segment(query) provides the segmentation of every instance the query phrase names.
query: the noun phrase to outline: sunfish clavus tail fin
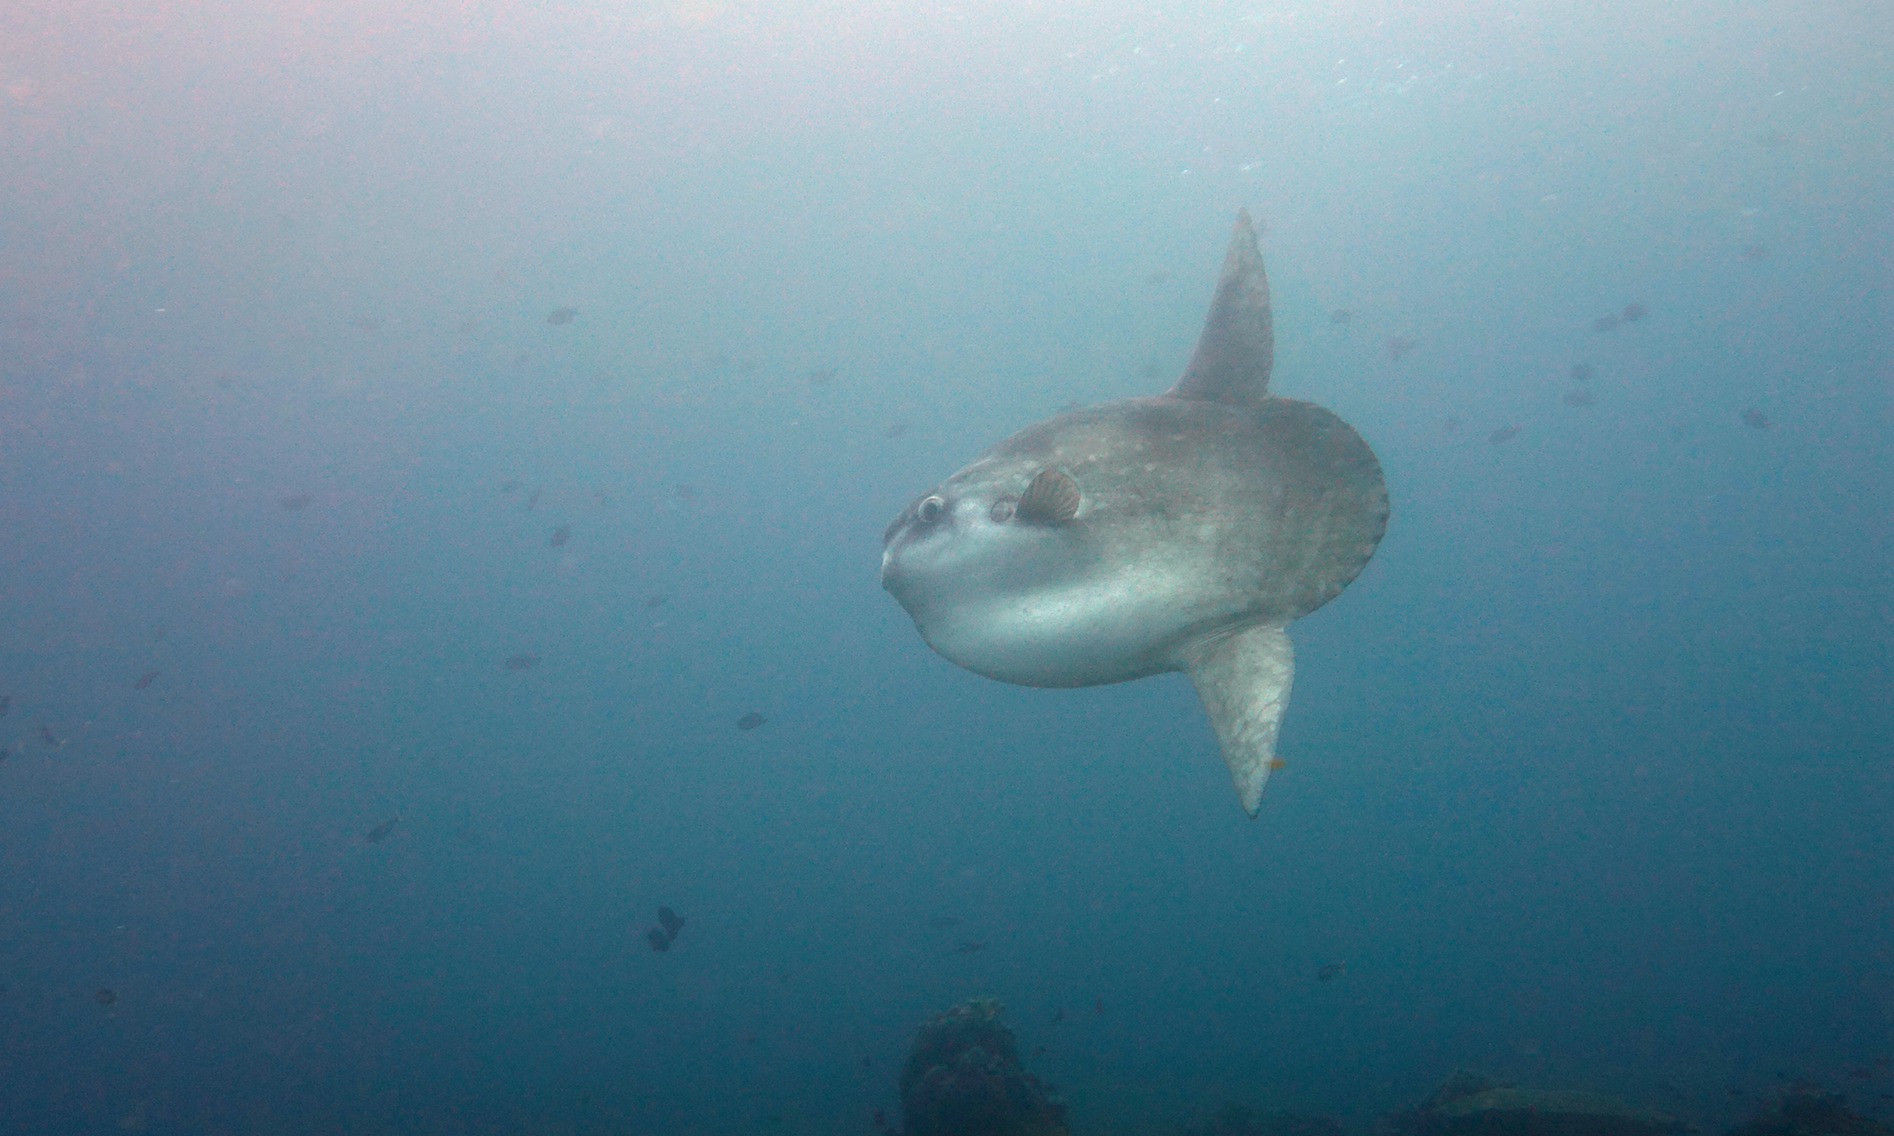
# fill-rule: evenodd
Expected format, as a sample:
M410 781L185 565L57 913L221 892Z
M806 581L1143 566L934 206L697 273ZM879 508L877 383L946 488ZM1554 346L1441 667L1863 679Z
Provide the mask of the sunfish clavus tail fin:
M1263 625L1199 641L1185 650L1182 661L1214 726L1242 807L1252 819L1258 814L1263 787L1277 763L1275 750L1281 719L1288 703L1294 672L1293 646L1284 628Z

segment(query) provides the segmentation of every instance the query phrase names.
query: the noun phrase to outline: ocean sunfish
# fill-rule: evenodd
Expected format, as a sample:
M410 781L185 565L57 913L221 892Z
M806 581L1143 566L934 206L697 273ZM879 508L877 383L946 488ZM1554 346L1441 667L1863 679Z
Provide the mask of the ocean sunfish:
M1293 679L1293 651L1285 626L1336 597L1366 566L1386 528L1389 506L1380 463L1362 438L1331 411L1269 393L1274 333L1267 279L1252 223L1240 212L1203 331L1188 369L1170 392L1059 414L1008 438L908 506L885 531L881 580L935 650L961 667L1000 681L1039 687L1084 687L1182 670L1190 677L1212 721L1242 806L1253 818L1275 759L1275 745Z

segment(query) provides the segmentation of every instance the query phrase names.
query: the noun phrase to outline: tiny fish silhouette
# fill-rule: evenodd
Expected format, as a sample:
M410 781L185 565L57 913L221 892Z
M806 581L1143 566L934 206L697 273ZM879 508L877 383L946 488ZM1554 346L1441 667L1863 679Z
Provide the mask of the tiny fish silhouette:
M348 322L349 326L365 332L376 332L382 328L382 321L373 317L360 316L352 318Z
M365 842L372 844L378 844L384 841L392 832L400 821L398 815L382 822L370 830L365 836Z
M646 940L654 952L668 952L671 947L673 936L667 934L662 927L653 927L646 934Z
M11 750L8 748L0 747L0 763L2 763L8 759L11 755Z
M1502 444L1517 436L1520 432L1520 426L1509 424L1495 429L1488 435L1487 440L1489 444Z
M1745 425L1758 430L1768 430L1771 426L1771 421L1759 410L1755 408L1749 408L1742 412L1741 420Z
M11 695L0 695L0 717L4 717L9 712L11 704Z
M928 920L929 927L938 930L951 929L960 925L963 921L960 917L949 915L937 915Z
M503 665L506 670L513 672L521 672L532 669L539 660L539 656L530 653L522 652L505 658Z
M1573 364L1570 370L1570 376L1573 382L1584 383L1591 381L1595 377L1595 372L1592 366L1586 363L1581 362Z
M299 511L310 505L313 501L313 496L306 492L296 492L279 498L277 502L279 506L286 511Z
M577 307L563 306L553 309L546 317L546 321L549 325L560 326L572 323L578 313Z
M987 948L987 943L983 941L966 941L959 944L952 950L951 954L961 956L974 954L982 951Z
M1319 968L1316 976L1318 981L1327 982L1346 974L1346 962L1332 962L1323 965Z
M736 723L738 730L749 731L754 730L766 723L767 718L759 712L751 711L741 716Z
M1390 359L1394 361L1400 361L1418 345L1418 338L1411 336L1394 336L1388 338L1385 342L1386 349Z
M1065 1010L1061 1007L1054 1010L1051 1015L1049 1020L1051 1024L1057 1024L1062 1023L1065 1019Z
M1615 330L1621 322L1619 315L1615 313L1611 313L1598 317L1591 322L1591 331L1598 333L1607 333Z
M535 487L528 496L525 508L529 511L534 511L542 496L543 487Z
M646 599L643 606L647 610L654 610L665 606L668 602L668 596L664 594L654 594Z
M64 739L59 738L48 724L42 724L39 728L39 735L43 742L54 748L62 748L67 743Z
M110 1006L116 1003L118 996L111 988L99 988L94 995L94 1001L100 1006Z
M806 377L808 382L811 386L822 387L827 386L833 382L838 372L836 368L822 368L810 371Z
M668 906L660 906L657 913L658 923L671 937L675 938L685 923L684 919Z
M889 424L883 431L883 437L890 439L896 439L907 433L909 426L904 422L895 422Z
M1332 324L1339 325L1347 325L1351 323L1353 315L1351 310L1343 308L1332 311L1330 316Z
M552 547L556 548L565 546L569 541L572 527L568 524L556 527L549 537L548 544Z
M140 675L134 683L134 690L144 690L150 687L160 675L159 670L150 670Z
M1752 261L1759 261L1767 257L1768 251L1766 247L1760 244L1748 244L1741 247L1740 254L1744 259Z
M1588 407L1594 405L1596 401L1595 397L1589 389L1581 388L1566 392L1562 398L1563 405L1574 407Z
M1643 304L1636 302L1626 303L1619 314L1620 320L1625 323L1632 323L1640 321L1649 313Z

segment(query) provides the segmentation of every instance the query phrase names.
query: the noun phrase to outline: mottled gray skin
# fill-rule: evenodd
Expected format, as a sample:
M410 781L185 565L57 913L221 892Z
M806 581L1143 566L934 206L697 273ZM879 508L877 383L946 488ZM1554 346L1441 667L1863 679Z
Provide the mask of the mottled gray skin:
M916 525L913 505L890 528L883 584L910 612L928 643L953 662L987 677L1029 686L1076 687L1114 683L1185 668L1179 649L1202 638L1253 624L1284 625L1331 600L1366 565L1386 520L1378 465L1365 443L1333 413L1304 402L1272 398L1259 407L1240 407L1161 396L1127 400L1057 416L1005 440L927 495L943 500L947 511L929 526ZM1064 470L1081 486L1083 504L1072 523L1048 526L990 519L994 501L1019 495L1034 476L1046 468Z
M1380 467L1366 443L1335 415L1313 404L1274 397L1266 391L1274 351L1267 285L1248 217L1241 216L1192 368L1171 392L1063 414L1014 434L908 507L886 531L882 580L935 650L968 670L1002 681L1041 687L1088 687L1181 670L1192 676L1217 729L1242 804L1253 816L1275 759L1274 742L1293 676L1293 656L1283 626L1334 598L1367 564L1385 528L1389 509ZM1080 490L1080 507L1069 519L1014 514L1028 483L1047 469L1068 475Z

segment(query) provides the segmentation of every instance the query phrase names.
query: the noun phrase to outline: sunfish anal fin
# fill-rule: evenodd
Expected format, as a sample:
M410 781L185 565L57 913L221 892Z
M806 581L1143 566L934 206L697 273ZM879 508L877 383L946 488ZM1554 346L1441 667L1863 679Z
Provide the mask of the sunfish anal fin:
M1276 764L1275 750L1281 719L1288 703L1294 672L1293 646L1283 627L1255 626L1230 635L1206 638L1186 648L1181 659L1213 724L1242 807L1252 819L1258 814L1263 787Z

